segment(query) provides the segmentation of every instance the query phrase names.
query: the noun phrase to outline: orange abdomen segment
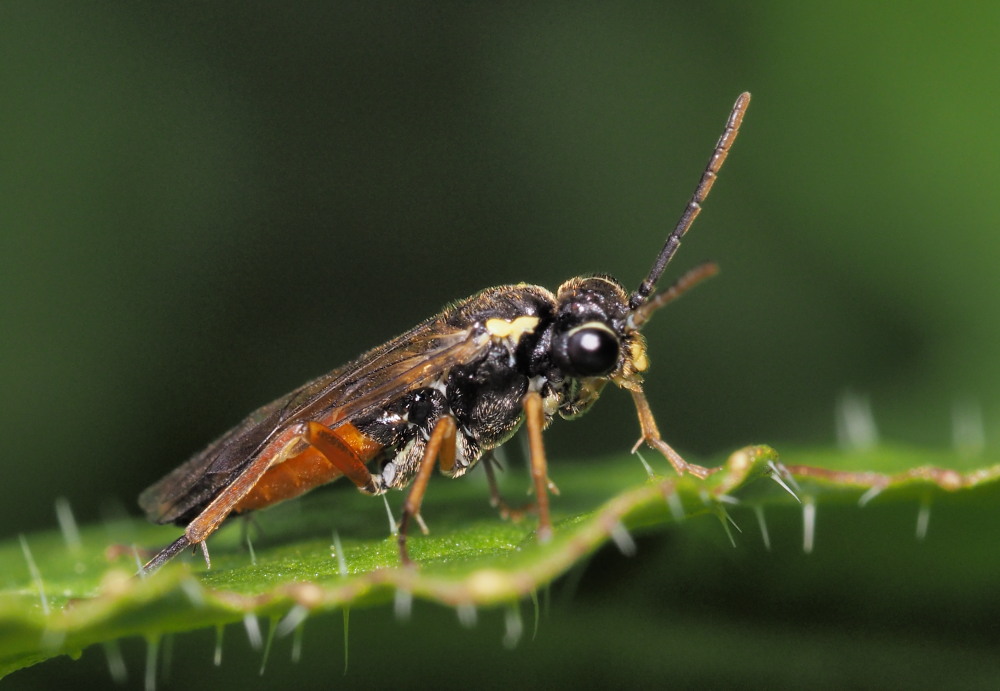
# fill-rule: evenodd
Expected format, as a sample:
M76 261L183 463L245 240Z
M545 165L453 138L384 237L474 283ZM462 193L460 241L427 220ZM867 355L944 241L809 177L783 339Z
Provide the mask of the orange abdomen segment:
M233 512L240 513L260 509L300 495L315 487L332 481L344 475L341 467L365 465L377 455L382 446L361 433L356 427L350 424L344 424L326 434L325 454L314 446L307 447L303 452L269 468L251 490L235 505Z

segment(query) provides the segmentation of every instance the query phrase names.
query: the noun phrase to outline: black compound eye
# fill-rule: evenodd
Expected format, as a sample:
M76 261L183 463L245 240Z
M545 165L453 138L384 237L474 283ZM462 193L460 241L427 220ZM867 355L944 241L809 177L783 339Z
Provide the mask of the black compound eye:
M612 332L605 327L592 327L584 326L573 331L568 335L566 343L566 355L574 375L587 377L604 375L612 371L617 364L620 347L618 339Z

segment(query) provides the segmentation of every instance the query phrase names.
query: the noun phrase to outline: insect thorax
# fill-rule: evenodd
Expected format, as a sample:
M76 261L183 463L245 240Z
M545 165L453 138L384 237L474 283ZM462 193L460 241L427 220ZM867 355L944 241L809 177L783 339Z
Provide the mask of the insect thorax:
M466 473L485 452L507 442L523 421L523 400L529 389L540 393L547 425L557 413L564 418L578 417L592 406L609 377L618 382L626 375L637 380L633 355L642 344L639 334L626 332L627 294L617 281L604 276L573 279L563 284L556 296L542 287L524 284L492 288L453 305L442 312L441 321L452 329L466 330L471 338L483 339L484 346L475 360L455 365L430 384L411 391L356 424L366 434L385 447L375 466L377 491L406 486L417 472L429 435L440 417L451 415L457 422L455 464L442 472L454 478ZM564 335L588 324L598 324L614 336L620 353L611 371L599 376L581 377L568 370L560 349Z

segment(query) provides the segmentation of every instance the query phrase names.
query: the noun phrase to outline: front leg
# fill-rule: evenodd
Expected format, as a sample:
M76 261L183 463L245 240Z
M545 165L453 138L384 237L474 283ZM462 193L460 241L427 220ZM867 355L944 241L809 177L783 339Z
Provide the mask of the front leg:
M678 473L682 475L686 472L704 480L716 470L687 462L661 438L659 431L646 398L641 390L631 390L642 432L642 436L633 448L633 454L643 442L663 454Z

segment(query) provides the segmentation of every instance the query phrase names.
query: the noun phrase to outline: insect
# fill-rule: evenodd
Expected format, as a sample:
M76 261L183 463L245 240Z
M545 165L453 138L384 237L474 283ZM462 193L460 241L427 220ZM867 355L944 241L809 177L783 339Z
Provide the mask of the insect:
M654 312L717 270L712 263L699 266L659 293L653 292L661 276L699 212L736 137L751 96L744 92L737 100L690 201L660 251L648 275L630 295L616 279L603 275L573 277L555 291L524 283L494 287L457 302L398 337L256 411L205 449L142 493L138 501L152 522L184 525L184 534L154 556L143 569L154 571L187 547L199 545L210 566L206 540L227 517L267 507L343 476L372 496L409 486L398 527L398 543L403 564L410 564L406 537L411 520L421 523L420 506L435 465L445 476L460 477L470 470L484 455L511 438L523 422L527 430L540 542L552 536L548 494L554 487L548 477L542 432L556 415L571 420L590 410L608 381L630 392L636 408L643 442L664 455L678 473L706 477L711 470L688 463L662 439L642 388L648 361L642 328Z

